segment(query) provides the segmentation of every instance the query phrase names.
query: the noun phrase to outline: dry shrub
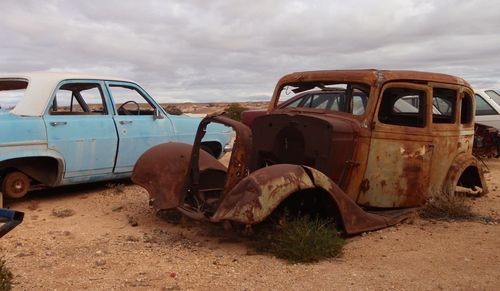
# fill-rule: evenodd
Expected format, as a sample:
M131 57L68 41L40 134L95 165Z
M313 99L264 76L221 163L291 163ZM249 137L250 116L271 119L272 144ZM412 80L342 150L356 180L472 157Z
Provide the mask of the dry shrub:
M0 257L0 291L7 291L12 290L13 276L12 272L9 270L4 259Z
M275 255L275 256L295 263L300 262L315 262L323 259L340 256L345 241L337 230L332 220L323 220L318 218L312 219L308 216L301 216L285 222L284 224L277 227L263 238L258 239L257 250L267 252Z
M472 205L468 201L466 195L462 193L452 192L450 193L443 192L434 194L420 210L419 213L421 217L430 219L451 220L467 220L476 219L477 215L472 210Z
M183 113L183 111L175 105L170 104L164 107L164 108L167 113L173 115L182 115Z

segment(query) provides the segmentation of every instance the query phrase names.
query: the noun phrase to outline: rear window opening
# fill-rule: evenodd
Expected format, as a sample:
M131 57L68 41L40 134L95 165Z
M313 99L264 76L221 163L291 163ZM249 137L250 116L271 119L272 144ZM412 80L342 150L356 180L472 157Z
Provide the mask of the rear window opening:
M425 127L426 116L425 111L425 107L426 93L421 90L405 88L389 88L384 91L379 110L378 118L380 122L387 124L412 127Z
M18 103L24 96L26 89L28 85L28 80L10 79L4 79L0 81L0 112L5 112L5 111L9 112L16 107Z

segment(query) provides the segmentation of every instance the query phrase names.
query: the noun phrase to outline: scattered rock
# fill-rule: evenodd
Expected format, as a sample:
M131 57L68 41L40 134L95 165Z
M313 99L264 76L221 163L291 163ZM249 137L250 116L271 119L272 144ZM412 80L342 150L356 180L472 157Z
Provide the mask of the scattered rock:
M123 208L123 206L116 206L112 208L112 211L115 212L121 211Z
M127 241L134 242L138 242L140 239L137 237L132 235L128 235L126 238Z
M14 256L17 257L26 257L34 255L34 252L30 251L31 252L23 252L19 253L16 255Z
M106 261L103 259L99 259L95 261L95 265L98 266L102 266L106 265Z
M52 211L52 215L56 217L63 218L73 216L75 213L75 211L71 209L67 208L58 209L54 208Z
M128 215L127 214L127 219L129 224L133 227L134 227L138 226L138 222L137 222L136 218L132 217L134 216Z
M32 201L31 201L27 207L29 210L33 210L33 211L38 209L39 207L39 201L34 200Z

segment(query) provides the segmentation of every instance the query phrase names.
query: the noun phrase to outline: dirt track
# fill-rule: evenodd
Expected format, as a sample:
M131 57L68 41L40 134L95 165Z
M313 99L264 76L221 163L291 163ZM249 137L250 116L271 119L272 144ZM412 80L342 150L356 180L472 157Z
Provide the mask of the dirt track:
M147 194L142 188L129 184L111 187L104 183L98 184L33 192L26 199L9 204L11 208L23 211L27 214L24 223L1 240L0 250L15 275L16 289L56 289L61 290L90 289L207 290L262 290L266 289L311 290L432 290L436 289L471 290L498 290L500 283L500 226L494 223L474 222L445 222L416 219L411 222L349 239L342 257L314 264L301 264L293 265L272 257L255 253L236 240L213 235L214 228L202 224L174 225L156 217L147 204ZM500 160L489 160L488 164L492 172L486 176L491 193L473 201L475 212L500 219ZM67 217L55 217L53 211L72 209L74 214Z

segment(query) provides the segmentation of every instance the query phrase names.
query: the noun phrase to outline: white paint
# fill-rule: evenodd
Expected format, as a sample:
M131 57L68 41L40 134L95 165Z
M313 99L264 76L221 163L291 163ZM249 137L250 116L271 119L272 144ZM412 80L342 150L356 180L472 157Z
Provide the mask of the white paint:
M13 79L23 79L28 81L28 86L23 97L16 106L10 113L22 116L42 116L53 93L59 83L65 80L102 80L136 82L120 78L95 75L91 74L71 73L39 72L35 72L31 73L24 73L18 74L0 75L0 80Z

